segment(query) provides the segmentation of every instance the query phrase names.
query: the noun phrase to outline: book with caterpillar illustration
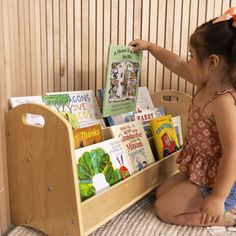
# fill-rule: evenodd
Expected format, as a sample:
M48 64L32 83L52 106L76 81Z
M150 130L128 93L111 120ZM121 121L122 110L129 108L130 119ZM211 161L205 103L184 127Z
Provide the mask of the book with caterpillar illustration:
M130 176L132 169L125 155L125 152L119 138L111 138L111 139L75 150L75 154L77 167L78 183L79 183L81 200L83 201L87 199L117 183Z

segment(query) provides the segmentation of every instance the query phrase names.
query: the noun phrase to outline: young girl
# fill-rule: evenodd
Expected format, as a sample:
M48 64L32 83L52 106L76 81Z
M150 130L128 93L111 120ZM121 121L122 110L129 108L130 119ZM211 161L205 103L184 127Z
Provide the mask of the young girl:
M184 61L176 55L150 42L142 40L135 40L130 43L134 52L142 50L147 50L158 60L165 66L178 75L197 86L198 90L194 96L192 102L189 112L188 125L188 131L185 138L185 143L177 160L180 172L168 179L157 189L156 194L155 210L157 214L164 222L182 225L201 226L227 226L234 225L235 221L224 213L236 206L236 90L236 8L230 8L224 15L214 20L212 20L198 27L192 35L190 39L189 51L190 55L188 62Z

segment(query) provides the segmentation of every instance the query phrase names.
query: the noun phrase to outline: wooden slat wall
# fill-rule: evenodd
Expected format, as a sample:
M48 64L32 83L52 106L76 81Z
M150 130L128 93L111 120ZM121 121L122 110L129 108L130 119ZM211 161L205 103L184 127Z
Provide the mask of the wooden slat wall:
M116 44L127 44L135 38L140 38L154 42L173 51L187 60L188 50L188 37L198 25L220 14L230 6L236 5L236 0L0 0L0 109L0 143L1 147L0 152L0 234L4 232L10 224L7 182L6 148L5 141L5 113L8 108L7 99L11 96L36 95L54 91L92 89L96 90L103 87L105 77L108 45L111 43ZM193 86L166 69L149 54L144 51L140 85L149 87L150 92L162 89L176 89L191 94L196 90Z

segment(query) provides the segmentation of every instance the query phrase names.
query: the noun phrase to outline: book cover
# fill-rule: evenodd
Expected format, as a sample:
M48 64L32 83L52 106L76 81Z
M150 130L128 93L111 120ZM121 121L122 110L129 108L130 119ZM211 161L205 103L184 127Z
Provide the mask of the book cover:
M103 105L103 117L117 115L135 110L137 100L139 80L140 80L140 74L142 58L142 53L132 53L132 46L114 45L109 45L107 66L106 71L106 79L104 92Z
M174 128L176 132L177 136L180 146L184 145L183 144L183 137L182 130L181 117L179 116L174 116L176 117L172 117L173 125L174 123Z
M42 100L42 96L23 96L21 97L11 97L9 100L11 108L13 108L19 105L27 103L32 103L43 104ZM43 117L41 116L40 115L27 113L26 116L26 122L31 125L39 126L43 127L45 123L45 121Z
M71 124L73 128L80 128L96 124L101 124L102 128L105 128L106 126L104 121L96 99L95 94L93 90L85 90L81 91L63 92L49 93L42 97L43 103L49 106L56 111L63 115Z
M101 125L100 124L97 124L89 126L83 128L79 128L73 129L73 137L74 141L75 149L94 144L102 141L103 140L102 133Z
M155 161L154 157L152 152L141 122L135 121L131 121L133 122L130 122L118 125L112 126L111 129L113 136L116 137L120 138L121 142L122 143L127 154L129 156L130 162L132 165L133 171L132 173L140 170L144 168L151 163Z
M156 118L150 121L153 137L155 145L157 150L158 158L161 159L176 151L180 148L180 145L178 141L173 122L171 118L171 115L167 115L167 116Z
M127 158L124 154L125 152L119 138L112 138L108 140L75 150L75 155L76 159L78 180L79 183L81 200L83 201L91 197L105 189L106 189L124 179L130 176L131 171L131 167L127 161Z
M135 111L136 113L140 113L147 110L154 110L154 106L149 92L147 87L139 87L138 90L138 94L136 107Z

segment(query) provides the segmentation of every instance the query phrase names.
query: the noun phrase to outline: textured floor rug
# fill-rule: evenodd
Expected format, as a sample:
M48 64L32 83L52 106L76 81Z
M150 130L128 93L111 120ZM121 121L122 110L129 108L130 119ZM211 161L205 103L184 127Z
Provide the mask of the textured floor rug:
M178 226L164 223L159 220L155 215L153 207L153 203L154 199L153 194L150 194L144 198L136 203L101 227L91 234L89 236L151 236L159 236L157 235L166 236L236 236L236 231L233 232L234 228L216 227L196 227ZM29 228L18 226L13 229L7 236L44 236L46 235L39 232Z

